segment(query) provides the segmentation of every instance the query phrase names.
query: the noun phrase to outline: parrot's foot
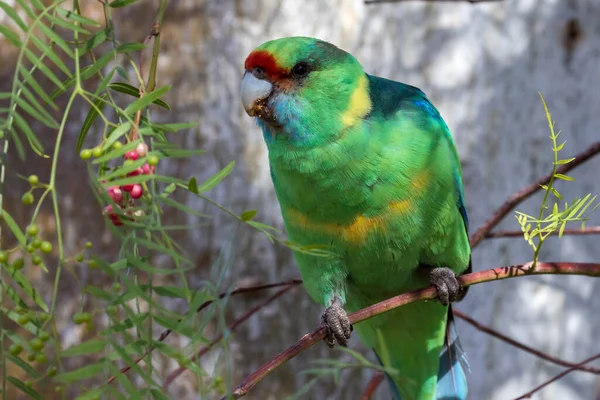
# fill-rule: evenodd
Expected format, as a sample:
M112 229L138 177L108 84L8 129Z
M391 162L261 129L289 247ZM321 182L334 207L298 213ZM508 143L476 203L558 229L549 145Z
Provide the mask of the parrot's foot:
M463 290L459 284L454 271L449 268L442 267L433 269L430 273L430 284L436 287L438 294L438 299L442 305L447 305L451 302L457 301L461 299L463 294Z
M331 349L336 343L347 348L347 344L353 330L352 324L351 324L347 314L343 307L341 300L336 296L330 306L326 309L322 315L322 326L326 327L328 331L324 339L326 343Z

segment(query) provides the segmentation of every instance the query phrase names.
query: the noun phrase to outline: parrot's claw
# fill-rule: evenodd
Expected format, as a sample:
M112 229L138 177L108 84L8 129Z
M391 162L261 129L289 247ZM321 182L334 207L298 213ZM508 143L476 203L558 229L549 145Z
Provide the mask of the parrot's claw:
M322 316L322 326L326 327L328 331L324 339L324 340L331 349L336 343L346 348L353 329L352 324L351 324L347 314L343 307L341 300L337 296L328 308L327 307Z
M442 267L433 269L430 274L430 284L437 288L438 294L438 299L442 305L447 305L452 302L460 300L463 291L459 283L453 270L449 268Z

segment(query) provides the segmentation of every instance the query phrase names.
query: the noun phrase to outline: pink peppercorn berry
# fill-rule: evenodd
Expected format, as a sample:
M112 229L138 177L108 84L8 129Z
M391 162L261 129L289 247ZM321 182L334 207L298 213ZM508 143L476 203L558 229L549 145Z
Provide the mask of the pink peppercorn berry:
M115 226L121 226L122 222L119 215L115 213L112 205L108 205L104 210L104 214L108 216L108 217Z
M139 156L142 157L146 156L148 150L148 146L144 143L139 143L136 148L136 151Z
M142 168L142 173L145 175L154 174L155 172L155 167L148 164L144 164Z
M110 187L107 191L112 200L116 203L119 203L122 199L123 197L121 189L119 187L115 186L116 187Z
M131 192L134 186L134 184L126 184L121 186L121 189L126 192Z
M143 189L141 185L137 184L135 184L132 189L130 193L130 196L134 199L139 199L143 194Z
M130 151L126 152L124 157L125 159L134 161L138 159L139 155L136 151Z

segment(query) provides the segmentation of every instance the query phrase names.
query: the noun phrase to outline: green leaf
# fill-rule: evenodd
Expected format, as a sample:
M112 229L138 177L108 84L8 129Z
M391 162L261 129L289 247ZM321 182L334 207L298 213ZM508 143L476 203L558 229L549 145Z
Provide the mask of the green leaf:
M44 400L42 396L36 391L31 387L28 386L23 382L16 378L12 376L8 376L7 379L17 388L21 391L29 396L29 398L35 399L38 400Z
M241 217L242 221L244 221L244 222L252 220L255 215L257 214L257 210L247 210L242 213L240 217Z
M1 211L2 218L6 223L13 234L21 246L26 246L26 240L25 236L18 225L12 217L4 208Z
M28 374L27 375L34 379L39 379L40 375L34 368L32 368L30 364L24 361L19 357L17 356L13 356L12 354L8 354L8 359L13 363L18 366L24 371Z
M104 143L102 147L103 151L107 150L113 143L119 139L129 131L132 126L131 122L127 121L120 125L115 128L110 134L107 139ZM99 160L94 160L97 161Z
M561 194L553 187L551 189L550 187L550 191L554 194L553 195L556 197L560 200L564 199L563 198Z
M193 193L195 194L199 194L198 188L197 185L197 181L195 177L193 177L189 180L188 185L188 190Z
M27 26L19 16L15 9L3 1L0 1L0 8L4 10L7 15L25 32L29 30Z
M64 89L63 84L54 73L45 63L42 59L37 57L30 49L26 48L24 50L25 55L30 62L37 68L50 80L60 89Z
M22 274L21 271L12 271L12 278L23 290L43 311L48 312L48 307L41 296L37 292L34 288L29 281L29 279Z
M555 164L560 165L567 164L575 160L576 159L574 156L573 158L565 159L557 161L557 163Z
M110 34L112 34L112 29L109 27L96 32L93 36L81 45L80 48L82 52L87 52L95 48L106 41Z
M172 133L185 129L194 128L198 126L198 125L199 124L190 122L191 123L176 123L162 124L158 124L156 123L152 124L152 128L158 130Z
M120 82L115 82L108 85L109 88L118 92L122 93L139 98L139 90L133 86L126 83ZM153 103L169 110L170 110L170 106L167 103L160 99L157 99L152 102Z
M28 88L26 85L21 85L20 89L23 95L29 102L34 109L43 117L44 121L41 121L47 126L53 129L58 129L59 125L56 121L44 107L39 103L37 98L34 95ZM20 96L17 101L21 100Z
M38 138L23 117L21 117L19 113L12 113L13 117L16 124L19 128L25 135L27 139L31 145L33 150L40 155L42 155L43 149L41 144Z
M86 36L91 35L90 31L72 22L65 19L59 18L55 18L47 14L46 13L46 17L54 24L60 26L73 32L77 32ZM56 9L58 14L60 14L61 8L57 7ZM71 15L75 15L73 12Z
M233 169L235 165L235 161L232 162L201 184L197 189L198 192L193 193L203 192L207 192L213 188L222 180L230 174Z
M38 24L39 27L50 40L64 51L66 55L72 59L76 57L73 52L67 43L53 30L49 27L44 24Z
M102 339L92 339L94 340L89 340L61 351L60 354L61 357L67 357L84 355L89 354L93 354L102 352L107 344L106 340Z
M558 151L562 150L562 149L566 143L566 141L563 142L563 143L558 146L557 147L555 150L555 151L559 152ZM559 133L560 135L560 132Z
M86 137L95 120L100 114L103 110L106 104L107 95L103 94L101 97L94 102L94 106L90 106L90 110L89 110L83 123L77 140L76 149L77 152L80 152Z
M17 97L16 100L17 105L35 119L51 129L58 129L58 124L46 113L42 113L38 110L34 109L25 99L21 97Z
M83 16L77 13L72 12L67 9L62 8L58 7L56 8L57 14L59 14L66 18L82 24L90 26L97 27L101 26L100 23L92 19Z
M139 0L114 0L113 2L109 3L109 6L113 8L116 8L123 7L138 1Z
M576 179L569 176L562 174L558 173L554 175L554 177L562 180L569 181L573 181Z
M29 85L34 91L44 102L46 104L50 105L53 109L58 110L58 107L46 93L37 82L35 78L31 74L31 72L21 65L19 65L18 69L22 77L22 80L20 86L21 88L25 87L25 83Z
M171 85L167 85L160 88L148 94L145 94L144 97L140 98L129 105L124 111L124 115L130 115L134 114L138 111L146 107L151 103L158 99L161 96L170 90Z
M103 397L101 396L102 392L102 388L94 388L94 389L87 391L81 395L80 395L75 399L78 400L95 400Z
M142 50L146 48L146 47L143 43L135 42L130 42L132 43L127 43L117 46L116 49L117 53L128 53Z
M22 46L21 39L20 41L19 36L7 27L1 24L0 25L0 34L1 34L10 42L17 48L21 48Z
M56 52L49 47L49 46L36 36L31 36L33 42L39 50L55 64L67 77L73 76L70 70L58 56Z
M81 368L68 372L60 374L55 377L55 380L62 383L68 384L91 378L101 374L106 367L106 361L102 361L95 364L87 365Z
M152 288L155 293L163 297L187 299L188 293L180 287L176 286L154 286Z

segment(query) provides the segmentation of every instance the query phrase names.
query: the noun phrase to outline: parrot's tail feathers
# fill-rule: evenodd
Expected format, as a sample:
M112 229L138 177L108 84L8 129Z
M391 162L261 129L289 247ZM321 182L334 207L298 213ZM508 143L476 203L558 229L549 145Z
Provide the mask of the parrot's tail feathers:
M451 307L449 307L445 342L440 357L440 362L438 376L438 381L436 391L436 396L437 400L465 400L467 397L467 386L465 370L470 372L470 367L463 349L460 343Z

